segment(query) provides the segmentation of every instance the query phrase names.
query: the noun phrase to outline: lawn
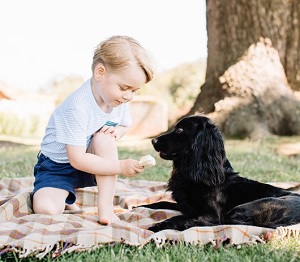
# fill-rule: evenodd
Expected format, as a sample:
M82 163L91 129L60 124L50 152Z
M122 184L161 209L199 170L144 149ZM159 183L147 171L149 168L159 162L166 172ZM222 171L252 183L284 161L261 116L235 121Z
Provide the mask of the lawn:
M68 254L57 258L56 261L223 261L293 261L300 261L300 246L299 239L274 240L265 244L259 244L251 246L231 247L221 247L215 250L211 245L201 246L193 246L180 243L176 245L170 245L162 248L158 248L153 244L149 244L142 248L123 245L124 244L105 245L91 252L87 252ZM300 142L300 137L279 137L273 136L266 139L254 141L246 140L225 140L227 155L235 170L240 172L241 175L264 182L275 181L300 181L300 156L290 157L276 154L276 149L278 145L286 143ZM32 170L39 148L38 146L28 145L5 141L0 141L0 179L3 177L23 177L32 175ZM139 141L130 140L125 142L120 141L120 158L125 158L129 157L138 159L145 154L151 154L157 159L157 166L145 170L143 174L135 179L141 179L161 181L167 181L172 167L171 162L165 161L159 158L157 154L153 149L149 140ZM14 254L10 253L0 257L0 261L39 261L37 258L31 258L18 260ZM46 257L41 261L52 261L51 257Z

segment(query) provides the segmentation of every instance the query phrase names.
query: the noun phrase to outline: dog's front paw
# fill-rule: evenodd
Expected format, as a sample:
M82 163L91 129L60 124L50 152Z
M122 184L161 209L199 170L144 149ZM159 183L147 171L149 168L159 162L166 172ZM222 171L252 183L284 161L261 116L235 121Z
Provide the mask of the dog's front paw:
M162 228L158 225L160 224L155 224L157 225L154 225L148 228L148 230L149 230L155 233L160 231L164 229L160 229Z
M174 224L173 226L168 220L166 220L155 224L147 229L150 230L154 232L158 232L164 230L169 229L176 229L176 227L174 228Z

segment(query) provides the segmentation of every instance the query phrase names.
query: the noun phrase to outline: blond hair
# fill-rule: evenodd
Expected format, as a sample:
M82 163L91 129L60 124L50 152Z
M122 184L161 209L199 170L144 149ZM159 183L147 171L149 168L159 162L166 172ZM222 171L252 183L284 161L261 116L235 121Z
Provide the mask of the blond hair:
M116 70L129 65L134 62L141 67L144 72L146 76L146 83L152 80L154 72L151 60L145 49L141 45L138 41L131 37L127 36L112 36L106 40L102 41L95 50L93 58L92 69L93 73L97 64L102 63L106 67L112 70Z

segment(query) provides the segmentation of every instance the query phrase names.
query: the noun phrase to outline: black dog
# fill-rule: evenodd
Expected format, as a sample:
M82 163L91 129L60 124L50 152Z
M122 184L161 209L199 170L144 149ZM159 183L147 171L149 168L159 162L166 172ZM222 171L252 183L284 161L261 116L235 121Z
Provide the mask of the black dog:
M143 206L154 209L170 209L182 211L182 215L173 217L148 228L155 232L165 229L183 230L196 226L211 226L225 224L237 224L250 225L273 228L300 223L300 195L277 187L240 177L233 169L226 156L222 134L209 118L198 115L186 117L179 121L172 132L157 137L151 140L155 149L163 159L173 161L173 168L170 180L168 182L168 190L172 192L172 196L176 203L166 202L160 202Z

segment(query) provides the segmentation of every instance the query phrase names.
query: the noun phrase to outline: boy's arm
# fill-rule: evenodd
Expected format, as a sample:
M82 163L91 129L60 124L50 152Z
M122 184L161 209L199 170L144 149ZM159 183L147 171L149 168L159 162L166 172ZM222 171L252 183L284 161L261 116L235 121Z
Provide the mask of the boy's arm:
M142 171L144 169L140 166L138 161L133 159L118 160L114 160L103 158L94 154L88 153L86 151L86 146L80 146L66 145L67 152L70 163L73 167L79 170L89 173L97 175L118 175L120 174L131 177L136 175Z

